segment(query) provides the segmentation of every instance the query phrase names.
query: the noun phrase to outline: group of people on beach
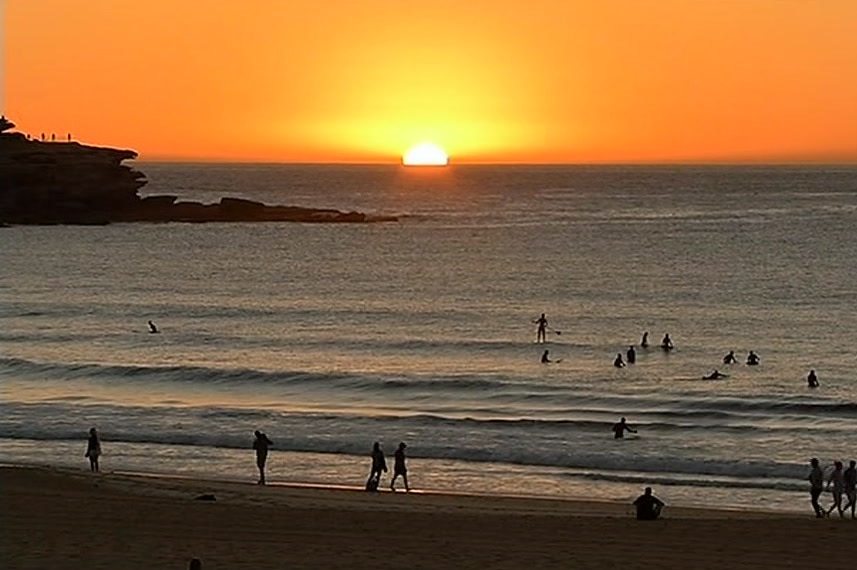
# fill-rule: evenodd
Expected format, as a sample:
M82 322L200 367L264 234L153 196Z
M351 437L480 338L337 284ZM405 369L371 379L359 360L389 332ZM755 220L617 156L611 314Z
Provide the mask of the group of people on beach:
M857 509L857 461L851 460L848 468L843 470L843 462L838 460L834 462L832 471L827 479L826 490L832 491L833 501L830 507L826 510L821 506L818 500L825 489L825 479L824 472L817 458L812 458L810 462L811 470L809 475L811 502L817 518L829 517L834 510L838 511L840 517L844 518L850 507L851 518L855 520L855 509ZM849 501L843 506L842 501L844 496Z

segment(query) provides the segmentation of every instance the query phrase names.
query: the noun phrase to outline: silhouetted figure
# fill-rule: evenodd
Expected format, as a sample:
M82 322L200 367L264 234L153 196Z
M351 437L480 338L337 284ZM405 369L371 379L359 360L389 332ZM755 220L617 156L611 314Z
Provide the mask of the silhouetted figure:
M659 517L664 506L664 502L652 495L652 491L651 487L647 487L642 495L637 498L633 504L636 508L636 516L637 520L655 520Z
M269 448L273 443L266 435L258 430L254 432L255 438L253 444L253 448L256 454L256 461L259 472L259 479L257 484L262 485L266 484L265 471L266 462Z
M377 491L379 486L382 473L386 473L388 471L384 454L380 447L379 442L374 442L371 454L371 461L372 459L370 474L366 484L366 491Z
M407 447L404 442L400 442L398 447L394 454L394 470L392 479L390 485L391 490L395 491L394 485L397 478L401 475L405 486L406 492L409 492L409 488L407 476L407 471L405 449Z
M94 427L89 430L89 434L86 453L85 452L85 457L89 459L90 465L91 472L99 472L99 457L101 454L100 440L95 427Z
M629 346L629 348L626 352L626 359L628 364L634 364L636 360L636 354L635 350L633 346Z
M748 355L747 357L746 364L749 365L757 365L760 363L760 359L758 355L754 353L755 352L751 350Z
M202 564L201 560L197 558L192 558L189 564L188 570L202 570Z
M55 133L52 133L51 136L51 141L54 142L56 141L56 137Z
M619 439L624 438L624 432L627 431L631 433L637 433L637 431L629 426L626 422L626 418L622 417L618 423L614 424L612 430L614 433L614 439Z
M727 365L737 363L737 359L734 353L734 351L730 351L723 359L723 364Z
M41 133L41 141L45 142L45 133Z
M67 142L71 142L71 135L69 132L67 135Z
M648 331L644 331L640 344L641 348L646 348L649 346L648 337Z
M669 351L674 349L674 345L668 333L663 337L660 347L665 351Z
M829 477L827 487L829 491L832 486L833 503L825 514L829 517L833 510L837 509L841 518L844 518L844 512L842 506L842 499L845 488L843 465L842 461L834 461L834 468Z
M549 358L549 350L544 350L544 351L541 357L541 363L550 363L551 361Z
M537 325L537 343L542 343L546 342L546 333L548 322L546 318L545 313L542 313L540 317L533 322Z
M153 322L153 321L149 320L148 323L149 331L151 334L155 334L159 333L159 329L157 327Z
M811 471L808 477L810 484L811 503L815 512L817 518L824 518L824 511L818 502L818 500L823 491L824 485L824 475L817 458L811 458Z
M728 377L728 375L721 373L716 369L710 374L702 377L705 380L714 380Z
M819 387L819 382L816 374L814 370L810 370L810 371L807 377L807 383L809 388L814 388Z
M848 469L846 469L843 475L844 485L844 489L848 502L842 511L847 511L850 506L851 512L851 518L855 520L855 508L857 508L857 463L855 460L851 460Z
M618 353L616 358L615 358L613 363L614 367L621 368L625 366L625 364L622 358L622 354Z

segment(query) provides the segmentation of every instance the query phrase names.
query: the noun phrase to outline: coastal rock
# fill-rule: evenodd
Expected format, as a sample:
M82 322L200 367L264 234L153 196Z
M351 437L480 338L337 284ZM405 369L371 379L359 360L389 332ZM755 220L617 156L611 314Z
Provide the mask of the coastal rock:
M141 197L138 192L147 182L145 174L121 163L138 157L135 151L82 145L76 142L50 142L31 140L22 133L8 132L16 126L3 116L0 120L0 226L22 224L105 224L113 222L255 222L360 223L398 221L394 216L371 217L362 213L288 206L272 206L246 199L226 197L213 204L177 200L177 196L165 195Z

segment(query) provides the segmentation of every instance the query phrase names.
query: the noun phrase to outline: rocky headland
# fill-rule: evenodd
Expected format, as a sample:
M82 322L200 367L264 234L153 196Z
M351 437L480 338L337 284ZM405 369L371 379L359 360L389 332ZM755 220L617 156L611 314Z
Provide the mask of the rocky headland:
M239 198L223 197L219 202L210 204L181 200L171 195L140 196L139 191L147 182L145 174L121 163L138 157L135 151L82 145L76 142L51 142L31 140L22 133L10 132L15 125L3 116L0 120L0 225L93 224L107 224L113 222L261 222L356 223L396 221L396 217L367 215L363 213L292 206L269 205Z

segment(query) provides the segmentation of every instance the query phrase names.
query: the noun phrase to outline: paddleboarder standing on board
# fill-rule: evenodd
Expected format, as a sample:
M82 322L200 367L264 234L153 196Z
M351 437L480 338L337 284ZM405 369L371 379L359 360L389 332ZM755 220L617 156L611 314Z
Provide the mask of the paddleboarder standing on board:
M542 313L540 317L533 321L537 326L537 343L546 343L546 331L548 326L548 322L546 318L545 313Z

